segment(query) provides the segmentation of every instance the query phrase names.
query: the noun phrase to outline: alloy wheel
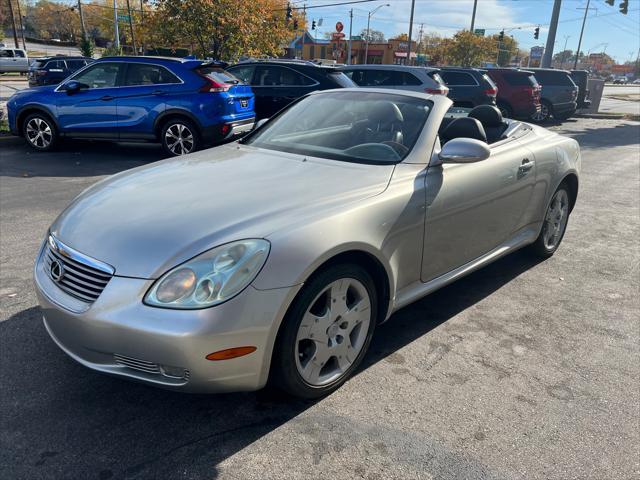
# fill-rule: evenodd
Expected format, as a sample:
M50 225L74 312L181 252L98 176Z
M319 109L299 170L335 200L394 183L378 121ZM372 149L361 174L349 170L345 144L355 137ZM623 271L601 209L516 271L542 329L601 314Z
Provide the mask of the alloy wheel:
M26 126L25 132L28 140L32 145L39 149L45 149L50 146L53 139L53 134L51 126L43 119L39 117L34 117L29 120Z
M552 199L545 217L545 222L543 228L543 240L545 248L549 250L556 248L562 238L565 229L567 224L569 211L569 201L567 193L563 188L557 191Z
M547 120L549 116L549 109L547 105L543 103L542 103L540 107L540 110L535 113L532 117L533 120L537 122L542 122Z
M176 123L167 128L165 135L165 142L168 149L173 155L181 155L189 153L193 150L195 145L194 136L189 127L180 123Z
M303 317L297 332L295 347L296 365L298 372L306 383L315 387L327 385L345 375L356 360L365 345L371 320L371 301L366 288L361 282L353 278L342 278L331 283L322 290L311 303Z

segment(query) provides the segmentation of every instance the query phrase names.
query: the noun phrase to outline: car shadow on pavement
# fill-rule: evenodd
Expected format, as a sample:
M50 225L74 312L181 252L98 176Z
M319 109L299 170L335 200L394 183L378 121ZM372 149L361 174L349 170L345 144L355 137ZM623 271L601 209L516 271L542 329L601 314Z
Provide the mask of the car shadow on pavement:
M609 120L603 121L594 120L594 127L582 125L563 124L553 128L553 131L562 135L566 135L576 140L582 148L586 147L601 148L625 146L630 145L638 146L640 143L640 123L629 121L624 123Z
M1 368L0 373L2 419L0 461L7 478L76 478L105 480L115 478L214 478L219 474L218 465L224 460L297 416L317 402L292 399L270 389L258 392L220 395L193 395L170 392L99 374L77 364L57 348L49 338L42 324L39 307L32 307L16 314L0 325ZM522 253L515 253L401 310L380 327L360 371L368 368L417 339L494 292L539 262Z
M24 139L17 137L1 136L0 141L0 175L12 177L75 177L111 175L132 168L160 160L168 157L160 145L143 143L137 144L131 144L95 141L64 141L51 152L43 152L35 151L26 144Z

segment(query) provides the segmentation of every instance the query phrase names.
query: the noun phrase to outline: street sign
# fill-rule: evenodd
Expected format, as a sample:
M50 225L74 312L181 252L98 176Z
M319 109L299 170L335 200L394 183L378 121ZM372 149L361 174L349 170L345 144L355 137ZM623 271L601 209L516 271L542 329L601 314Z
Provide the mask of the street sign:
M485 29L474 29L474 34L480 36L484 36L485 34Z
M338 33L332 33L332 40L334 41L338 41L345 37L345 34L340 32Z
M336 31L340 33L344 28L344 24L343 26L342 22L338 21L336 24L335 29L336 27Z
M536 47L532 47L530 51L530 57L532 60L535 59L540 59L543 57L544 51L544 47L540 47L538 46Z
M130 21L130 16L128 15L123 15L119 14L118 16L118 20L121 21Z

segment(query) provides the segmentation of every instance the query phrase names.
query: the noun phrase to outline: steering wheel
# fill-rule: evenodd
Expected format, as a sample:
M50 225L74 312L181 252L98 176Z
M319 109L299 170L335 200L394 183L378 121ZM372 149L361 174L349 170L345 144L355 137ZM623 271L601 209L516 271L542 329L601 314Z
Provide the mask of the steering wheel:
M397 142L391 141L385 141L380 143L387 145L394 149L394 150L401 158L409 152L409 148L402 144Z

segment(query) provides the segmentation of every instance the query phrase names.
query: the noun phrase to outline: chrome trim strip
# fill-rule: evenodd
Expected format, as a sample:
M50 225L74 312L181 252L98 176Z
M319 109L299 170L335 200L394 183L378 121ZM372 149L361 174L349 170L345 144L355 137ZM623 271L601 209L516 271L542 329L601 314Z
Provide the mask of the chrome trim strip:
M115 268L105 263L88 256L77 251L59 241L51 234L49 234L48 239L49 246L56 252L63 256L80 263L113 276L115 273Z

